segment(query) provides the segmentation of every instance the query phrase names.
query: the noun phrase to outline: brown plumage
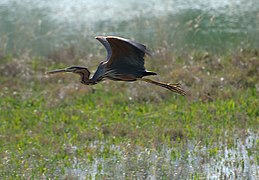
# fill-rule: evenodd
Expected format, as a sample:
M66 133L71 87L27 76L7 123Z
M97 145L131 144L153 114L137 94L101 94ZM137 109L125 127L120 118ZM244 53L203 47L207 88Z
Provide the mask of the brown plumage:
M106 60L101 62L98 67L92 78L90 78L90 73L88 69L84 67L76 66L72 66L65 69L55 70L47 72L48 74L63 72L70 72L78 74L81 76L81 83L88 85L93 85L105 79L108 79L116 81L134 81L139 80L154 84L168 89L173 92L179 93L184 96L186 93L181 87L180 83L170 84L160 82L145 78L142 77L152 75L158 75L154 72L151 72L146 70L144 66L144 58L145 54L150 55L150 53L145 46L139 43L126 39L120 37L110 36L97 36L96 39L101 42L107 51L107 56Z

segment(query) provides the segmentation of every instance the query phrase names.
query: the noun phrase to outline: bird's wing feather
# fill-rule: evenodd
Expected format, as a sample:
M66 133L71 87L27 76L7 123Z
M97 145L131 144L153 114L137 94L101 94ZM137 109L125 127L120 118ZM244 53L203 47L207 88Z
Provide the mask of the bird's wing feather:
M112 51L111 57L110 58L107 62L107 67L111 68L116 69L119 71L122 71L121 68L125 68L122 70L126 70L135 69L135 71L145 71L144 62L144 56L146 53L149 54L145 46L139 43L122 38L118 37L111 36L107 36L106 39L108 41Z
M112 50L108 41L107 41L105 36L96 36L95 38L100 42L101 42L106 49L107 51L107 60L106 58L107 62L111 57L112 53Z

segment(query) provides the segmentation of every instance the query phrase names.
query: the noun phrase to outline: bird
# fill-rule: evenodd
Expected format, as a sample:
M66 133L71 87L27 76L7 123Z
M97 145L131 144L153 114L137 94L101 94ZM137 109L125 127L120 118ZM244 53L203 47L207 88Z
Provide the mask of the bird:
M96 36L95 38L105 47L107 52L107 56L106 60L102 61L97 68L97 69L90 79L90 71L86 67L78 66L71 66L67 68L63 69L59 69L46 72L48 74L52 74L56 73L67 72L74 73L80 75L80 80L82 84L89 85L94 85L106 79L117 81L124 81L128 82L135 81L144 81L167 89L171 91L179 94L185 97L186 93L185 90L182 88L180 83L173 83L173 84L161 82L145 78L146 76L157 75L157 73L146 70L144 63L144 59L145 55L151 56L151 52L147 49L145 45L125 38L114 36Z

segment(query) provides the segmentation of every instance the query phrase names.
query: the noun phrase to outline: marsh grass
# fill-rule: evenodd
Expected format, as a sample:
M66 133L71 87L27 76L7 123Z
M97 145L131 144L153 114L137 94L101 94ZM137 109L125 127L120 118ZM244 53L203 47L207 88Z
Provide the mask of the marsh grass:
M181 82L188 93L187 97L178 96L166 90L141 82L128 83L107 81L94 86L84 86L79 84L78 76L70 74L51 76L45 75L45 71L56 68L61 68L74 64L87 65L92 71L102 58L104 51L99 55L81 56L74 53L73 49L57 52L46 58L38 59L26 53L19 57L4 56L1 61L0 128L0 155L1 159L0 176L4 178L73 178L77 177L107 179L116 177L129 179L157 177L166 178L175 177L196 178L209 177L200 167L213 158L220 162L218 155L224 151L224 147L234 148L236 139L244 139L251 131L258 132L258 91L259 63L257 50L246 50L242 49L221 55L211 53L203 51L195 51L187 53L173 53L164 47L154 53L153 57L147 58L146 63L147 68L158 72L159 76L152 78L167 82ZM255 139L254 145L246 149L254 159L251 167L258 162L258 139ZM228 166L232 168L236 167L239 173L234 175L244 174L245 170L241 170L236 166ZM232 177L228 172L223 171L219 176ZM195 158L199 159L199 166L195 166ZM243 158L237 161L242 164ZM207 150L198 151L204 148Z

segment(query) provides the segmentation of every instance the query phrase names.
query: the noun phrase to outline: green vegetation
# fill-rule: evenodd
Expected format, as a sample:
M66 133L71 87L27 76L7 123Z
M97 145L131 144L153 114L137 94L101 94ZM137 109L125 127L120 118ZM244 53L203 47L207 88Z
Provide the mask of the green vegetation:
M259 80L259 57L256 50L241 50L222 55L199 51L191 52L187 54L175 54L163 48L146 61L148 69L157 71L160 76L153 78L169 82L181 82L188 92L188 97L181 97L164 89L140 82L128 83L107 81L95 86L86 86L79 84L78 77L71 74L52 76L45 76L44 71L73 64L84 64L93 69L102 57L99 55L91 57L76 57L71 49L53 53L54 59L36 59L26 54L17 57L1 56L0 75L0 176L7 179L11 177L19 179L58 178L76 178L78 175L82 177L104 179L115 177L133 179L137 177L144 178L151 175L165 179L172 177L181 177L197 179L208 176L200 167L219 155L226 147L238 148L237 139L243 141L252 132L258 132L259 116L258 86ZM259 158L258 138L248 150L248 157L253 157L254 164L258 166ZM237 160L234 166L237 172L244 172L244 159ZM191 155L201 158L203 162L198 165L195 159L189 160ZM186 163L197 167L192 171L186 167ZM192 143L194 148L188 148ZM206 151L202 150L205 146Z

